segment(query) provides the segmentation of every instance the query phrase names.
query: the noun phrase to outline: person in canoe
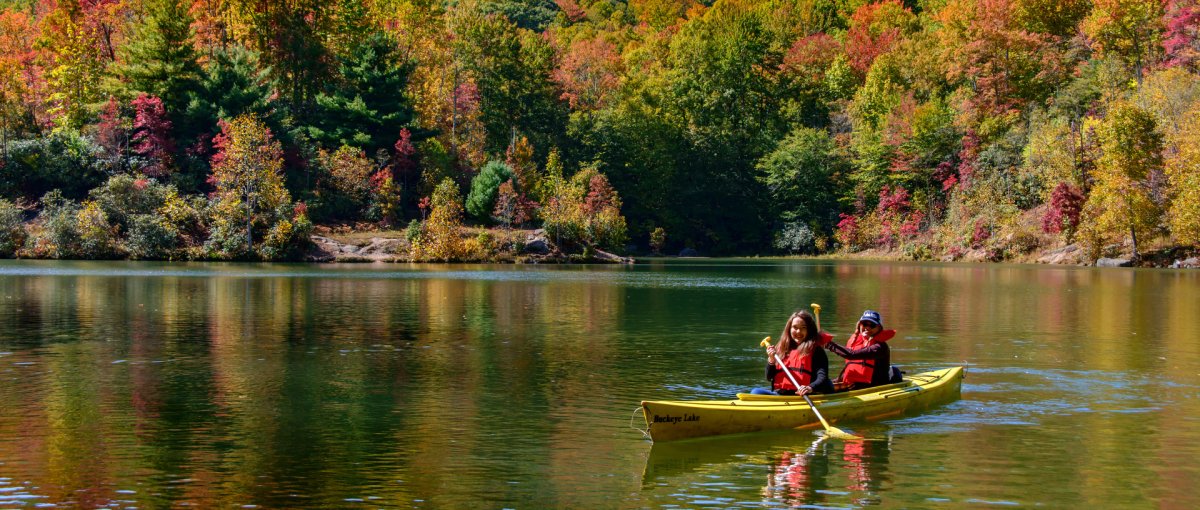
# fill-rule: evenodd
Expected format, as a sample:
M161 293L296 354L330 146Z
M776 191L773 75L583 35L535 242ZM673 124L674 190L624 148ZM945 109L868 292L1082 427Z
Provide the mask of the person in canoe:
M818 331L813 317L808 311L797 311L790 316L777 344L767 348L768 363L766 369L766 379L772 383L770 388L753 388L751 394L768 395L801 395L813 393L829 393L833 391L833 384L828 375L829 368L828 357L820 347L831 340L833 336ZM779 366L774 360L777 353L800 385L798 389L788 377L784 367Z
M844 347L834 342L830 342L824 347L846 360L845 366L839 376L837 385L839 389L853 390L895 382L890 362L890 349L886 342L895 336L895 330L884 330L880 313L872 310L866 310L861 317L852 336Z

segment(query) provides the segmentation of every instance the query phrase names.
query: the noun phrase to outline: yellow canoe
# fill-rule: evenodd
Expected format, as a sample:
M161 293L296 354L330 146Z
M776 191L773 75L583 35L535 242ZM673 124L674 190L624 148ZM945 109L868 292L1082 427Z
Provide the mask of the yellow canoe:
M646 433L656 442L707 436L790 428L820 428L820 422L806 402L800 397L739 394L737 400L681 401L642 401L642 408L647 427ZM928 408L956 400L960 397L963 366L905 376L904 382L843 393L813 396L814 404L831 424L855 420L875 420Z

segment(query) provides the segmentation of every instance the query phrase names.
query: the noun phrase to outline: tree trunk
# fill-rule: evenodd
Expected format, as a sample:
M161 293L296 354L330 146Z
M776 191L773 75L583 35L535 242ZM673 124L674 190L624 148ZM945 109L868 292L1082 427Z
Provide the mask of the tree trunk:
M248 252L253 252L252 229L253 205L250 193L247 191L244 196L244 200L246 204L246 212L247 216L246 221L246 228L247 248Z
M1129 217L1129 225L1133 251L1131 261L1136 264L1139 258L1136 230L1137 220L1135 216L1135 212L1133 206L1133 200L1128 194L1126 198L1127 206L1127 213ZM1132 195L1132 189L1128 192Z
M1135 227L1131 224L1130 228L1130 232L1131 236L1133 249L1132 260L1133 263L1137 263L1140 257L1138 250L1138 245Z

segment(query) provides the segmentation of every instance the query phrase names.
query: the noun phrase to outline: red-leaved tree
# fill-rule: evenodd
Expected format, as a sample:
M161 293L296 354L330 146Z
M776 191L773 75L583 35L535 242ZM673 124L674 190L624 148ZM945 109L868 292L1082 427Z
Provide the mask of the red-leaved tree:
M1167 0L1165 16L1166 31L1163 36L1163 47L1165 51L1165 65L1169 67L1180 66L1196 71L1200 71L1200 3L1196 0Z
M866 75L876 57L889 51L900 41L903 29L913 22L915 16L898 0L886 0L881 2L867 4L860 7L852 14L845 46L850 66L862 77Z
M579 21L586 17L586 13L575 0L554 0L554 2L568 19L573 22Z
M114 172L120 172L124 170L126 165L126 152L130 144L130 135L131 127L127 117L122 114L120 102L114 97L110 97L102 111L97 129L96 142L103 150L103 156L110 170Z
M939 18L948 28L941 33L942 42L948 49L947 77L953 80L970 80L976 93L975 101L984 111L1000 113L1021 107L1030 100L1041 99L1050 93L1066 76L1065 58L1054 36L1026 31L1020 22L1014 0L958 0L950 4L940 12Z
M858 239L860 235L859 216L842 213L838 216L840 218L835 230L834 237L836 241L848 250L853 250L858 248Z
M522 194L517 192L513 184L513 180L508 180L501 184L497 192L497 200L492 215L507 227L519 226L533 219L533 214L536 204L529 200Z
M412 135L409 129L404 128L400 131L398 140L394 143L393 168L393 178L399 181L402 185L404 189L410 189L410 184L418 180L418 173L419 169L417 159L417 150L411 139Z
M902 186L891 187L884 185L880 192L877 210L880 220L880 229L879 236L876 242L880 245L894 247L900 236L911 236L917 233L923 215L916 215L911 213L912 206L909 192Z
M1060 182L1052 192L1050 205L1042 219L1042 228L1045 233L1063 233L1066 240L1070 242L1079 224L1081 213L1086 200L1082 192L1076 187L1066 182Z
M133 127L133 150L147 160L141 171L149 176L158 177L169 175L171 167L171 156L174 151L174 142L170 135L172 126L161 101L158 97L141 94L132 103L135 110L135 117Z

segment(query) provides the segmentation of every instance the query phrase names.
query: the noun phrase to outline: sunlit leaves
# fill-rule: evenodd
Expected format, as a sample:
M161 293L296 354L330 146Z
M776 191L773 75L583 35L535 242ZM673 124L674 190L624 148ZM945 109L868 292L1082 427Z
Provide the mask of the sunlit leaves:
M1163 4L1157 1L1135 0L1094 0L1094 5L1090 15L1080 24L1081 29L1090 39L1095 49L1102 55L1115 55L1132 67L1140 83L1142 69L1151 63L1151 58L1162 50L1161 42L1163 25Z
M1099 130L1103 151L1095 172L1095 184L1092 188L1085 212L1093 222L1098 235L1120 237L1127 233L1132 241L1134 255L1138 254L1139 233L1144 236L1157 226L1160 210L1152 193L1150 179L1153 173L1162 169L1162 139L1150 114L1131 104L1122 102L1113 105Z
M1012 4L1016 19L1023 29L1033 32L1038 32L1068 38L1074 36L1078 29L1079 22L1090 12L1092 5L1092 0L1013 0Z
M1171 143L1179 147L1179 152L1167 161L1166 172L1170 183L1171 195L1168 218L1171 231L1176 240L1183 245L1200 246L1200 104L1196 104L1186 115L1180 131L1170 139Z
M97 32L94 24L88 22L85 15L91 13L83 8L78 0L65 0L58 3L42 22L42 33L38 46L46 50L44 63L51 101L50 114L59 128L80 128L88 119L88 105L101 102L100 79L106 63L106 57L101 42L102 34Z
M809 223L831 227L835 210L834 179L840 173L845 171L847 166L833 141L825 131L811 128L799 128L791 133L770 153L760 160L757 166L759 176L769 193L764 207L774 211L780 221Z
M558 181L540 212L547 234L561 247L575 247L615 249L620 248L627 238L627 225L625 217L620 212L621 200L609 183L607 178L593 169L583 169L567 181Z
M289 193L284 187L282 172L283 154L281 146L261 120L245 114L223 124L223 129L214 142L218 152L213 156L210 182L216 189L213 206L218 212L214 218L213 234L209 241L214 251L227 257L244 256L255 248L256 228L259 236L286 218L280 218L291 201Z
M424 223L421 233L413 248L414 258L418 260L437 261L449 261L458 260L466 255L466 246L461 236L462 232L463 206L458 186L451 179L445 179L438 184L431 198L431 208L428 220Z
M951 59L946 74L954 81L968 80L976 93L976 101L988 112L1002 112L1008 109L1022 107L1027 101L1044 99L1066 76L1066 55L1059 50L1053 37L1024 30L1018 22L1019 17L1015 2L1011 0L953 0L940 14L940 18L947 26L941 33Z
M846 50L851 66L861 75L866 75L876 57L892 49L899 41L902 35L915 28L916 17L898 0L886 0L876 3L866 4L856 10L851 17L850 27L846 37Z
M576 110L590 110L599 108L606 97L617 86L622 69L620 57L615 46L602 37L575 41L561 58L561 64L552 74L553 78L563 89L562 97Z
M35 58L34 41L37 35L33 17L27 13L16 10L6 9L0 12L0 130L5 141L14 134L33 127L35 112L41 112L41 99L38 95L43 83L40 68L35 67Z
M1167 66L1182 66L1194 72L1200 71L1200 3L1195 0L1166 0L1166 24L1163 44Z

